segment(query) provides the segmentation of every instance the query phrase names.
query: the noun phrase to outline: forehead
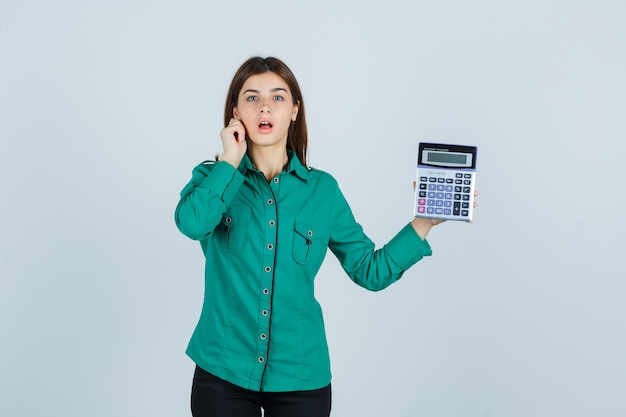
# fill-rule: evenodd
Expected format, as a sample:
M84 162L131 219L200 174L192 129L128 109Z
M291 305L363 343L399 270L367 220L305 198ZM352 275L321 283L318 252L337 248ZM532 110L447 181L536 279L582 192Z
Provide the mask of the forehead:
M290 93L290 89L286 82L278 75L275 73L269 71L264 73L250 76L244 83L240 92L241 94L247 90L255 90L261 92L271 91L280 88L285 90Z

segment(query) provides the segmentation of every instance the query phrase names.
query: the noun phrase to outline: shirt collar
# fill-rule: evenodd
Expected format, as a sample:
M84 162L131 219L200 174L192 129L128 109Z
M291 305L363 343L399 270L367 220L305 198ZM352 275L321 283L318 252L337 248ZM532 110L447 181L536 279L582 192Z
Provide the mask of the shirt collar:
M293 173L300 178L304 180L308 180L310 175L310 169L309 169L302 165L298 158L293 150L287 149L287 152L289 160L289 165L287 169L287 172ZM254 171L254 167L249 157L246 152L238 168L241 173L245 175L248 170Z

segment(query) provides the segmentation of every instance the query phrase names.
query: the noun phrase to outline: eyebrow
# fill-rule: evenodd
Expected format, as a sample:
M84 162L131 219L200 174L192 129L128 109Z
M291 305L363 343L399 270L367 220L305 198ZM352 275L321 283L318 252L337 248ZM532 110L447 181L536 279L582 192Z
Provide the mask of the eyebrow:
M288 93L287 89L280 87L275 87L270 90L271 93L282 91L286 93ZM259 90L253 89L248 89L244 91L243 90L242 94L250 93L254 93L259 94L260 92Z

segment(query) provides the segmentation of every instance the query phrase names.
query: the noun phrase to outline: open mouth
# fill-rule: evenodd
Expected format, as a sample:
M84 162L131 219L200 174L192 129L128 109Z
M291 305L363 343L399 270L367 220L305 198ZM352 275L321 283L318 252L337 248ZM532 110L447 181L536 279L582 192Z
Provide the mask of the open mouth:
M273 126L273 124L271 122L267 121L263 121L259 123L259 128L264 129L272 128Z

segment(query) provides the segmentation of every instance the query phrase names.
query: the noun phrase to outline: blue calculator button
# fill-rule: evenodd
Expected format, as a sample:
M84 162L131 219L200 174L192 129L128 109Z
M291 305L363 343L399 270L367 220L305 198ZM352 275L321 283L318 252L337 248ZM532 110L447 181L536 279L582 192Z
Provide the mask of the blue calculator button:
M448 184L445 188L445 191L448 192L452 192L453 190L453 186L449 185Z
M443 213L443 209L439 208L436 208L435 210L435 214L440 215L444 214Z
M439 207L443 207L443 200L436 200L436 206Z
M434 211L435 209L431 207L428 207L427 209L427 213L430 214L434 214Z
M428 189L433 191L436 190L437 187L436 184L429 184L428 187Z
M452 207L452 201L444 201L444 207Z
M444 185L437 185L437 191L444 191L445 187Z
M451 209L447 208L445 209L444 210L444 215L449 216L451 215Z
M444 197L447 200L452 200L452 193L446 193Z
M434 199L436 197L436 193L431 191L432 192L428 192L428 198Z
M427 201L427 205L430 206L435 206L435 200L431 199L430 199Z
M444 193L436 193L436 198L439 199L443 199L444 197Z

